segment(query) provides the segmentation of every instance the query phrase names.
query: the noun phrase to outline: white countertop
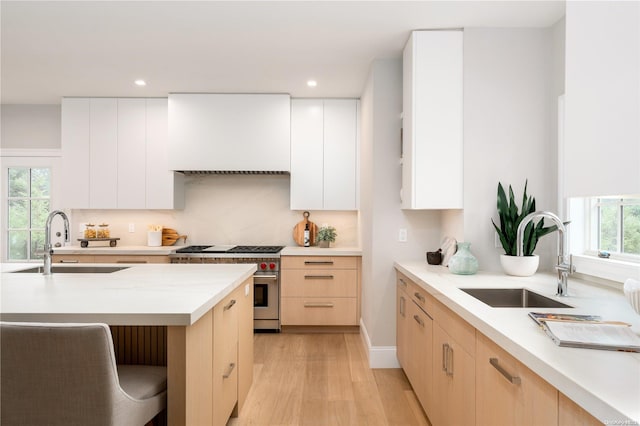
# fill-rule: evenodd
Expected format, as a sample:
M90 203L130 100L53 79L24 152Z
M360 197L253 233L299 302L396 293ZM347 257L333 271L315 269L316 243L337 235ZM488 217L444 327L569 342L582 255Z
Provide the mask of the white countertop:
M121 246L111 247L107 244L103 246L91 246L84 248L78 245L59 247L54 248L54 254L61 255L148 255L168 255L178 249L185 247L185 245L180 245L151 247L142 245L140 246Z
M361 256L362 252L361 248L353 247L332 247L328 248L310 247L298 247L293 246L289 247L285 247L281 252L281 256Z
M556 298L556 277L550 274L537 274L531 277L513 277L497 273L480 272L475 275L457 275L450 273L446 267L429 265L421 261L394 262L396 268L423 288L520 361L602 422L623 421L640 422L640 354L588 349L558 347L528 316L529 311L556 312L568 312L578 314L594 314L602 316L603 320L615 320L630 323L634 332L640 335L640 315L636 314L621 290L609 289L580 282L569 277L569 297L557 298L575 309L521 308L492 308L458 289L461 288L527 288L551 298Z
M256 269L256 264L153 264L137 265L112 273L55 273L49 276L36 273L10 273L10 271L36 266L38 264L1 264L0 269L2 273L0 285L0 319L7 321L48 322L102 322L112 325L171 325L186 326L192 324L252 275ZM125 266L105 264L82 264L77 266Z

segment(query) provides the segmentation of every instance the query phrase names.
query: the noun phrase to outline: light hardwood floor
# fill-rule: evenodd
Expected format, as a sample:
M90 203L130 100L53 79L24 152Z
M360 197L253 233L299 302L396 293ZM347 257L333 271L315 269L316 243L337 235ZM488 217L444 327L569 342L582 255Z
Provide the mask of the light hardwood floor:
M255 334L254 339L254 380L245 405L240 416L229 421L228 426L253 425L275 426L286 425L430 425L427 420L402 370L398 369L370 369L359 334Z

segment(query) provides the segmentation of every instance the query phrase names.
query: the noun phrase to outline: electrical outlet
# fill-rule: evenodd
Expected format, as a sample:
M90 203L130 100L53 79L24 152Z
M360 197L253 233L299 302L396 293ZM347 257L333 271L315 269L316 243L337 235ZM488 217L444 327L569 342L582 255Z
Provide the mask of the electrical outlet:
M401 242L407 242L407 229L405 228L400 228L399 230L398 237L398 241Z
M129 223L128 226L128 232L130 233L134 233L135 231L135 224L133 223Z

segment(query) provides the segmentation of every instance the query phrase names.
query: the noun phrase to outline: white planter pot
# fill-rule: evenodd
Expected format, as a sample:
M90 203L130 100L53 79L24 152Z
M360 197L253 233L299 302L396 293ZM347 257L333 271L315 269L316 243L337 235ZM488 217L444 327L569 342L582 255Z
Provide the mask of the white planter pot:
M536 273L539 265L539 256L535 254L531 256L512 256L503 254L500 258L501 265L505 273L509 275L523 277L530 276Z

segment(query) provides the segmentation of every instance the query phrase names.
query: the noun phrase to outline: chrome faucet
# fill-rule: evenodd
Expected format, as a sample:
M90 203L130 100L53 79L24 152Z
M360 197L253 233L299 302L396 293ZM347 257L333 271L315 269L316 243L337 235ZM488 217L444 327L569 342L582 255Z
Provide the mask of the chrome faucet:
M50 213L47 218L45 226L45 237L44 256L44 260L43 275L51 275L52 272L51 267L51 257L53 253L51 241L51 223L53 219L56 215L60 215L63 218L64 224L65 242L69 242L69 221L67 216L64 212L59 210L55 210Z
M556 224L559 235L558 236L557 263L555 267L558 275L558 279L557 296L568 296L567 282L569 274L575 272L575 268L572 263L572 256L566 252L565 238L566 232L566 227L558 216L550 212L542 211L537 212L531 213L524 217L518 227L516 243L517 249L517 256L523 256L524 246L523 238L525 229L528 223L537 218L549 218Z

